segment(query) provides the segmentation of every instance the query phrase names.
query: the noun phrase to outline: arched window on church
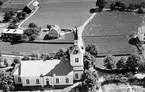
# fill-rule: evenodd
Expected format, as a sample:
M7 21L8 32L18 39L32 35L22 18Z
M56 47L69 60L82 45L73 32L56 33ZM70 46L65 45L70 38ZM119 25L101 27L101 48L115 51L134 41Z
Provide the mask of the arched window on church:
M40 84L39 79L36 79L36 84Z
M30 84L30 83L29 79L26 79L26 84Z
M69 83L69 78L66 78L66 83Z
M59 79L57 77L56 79L56 83L59 83Z
M75 79L78 79L79 77L78 73L75 74Z

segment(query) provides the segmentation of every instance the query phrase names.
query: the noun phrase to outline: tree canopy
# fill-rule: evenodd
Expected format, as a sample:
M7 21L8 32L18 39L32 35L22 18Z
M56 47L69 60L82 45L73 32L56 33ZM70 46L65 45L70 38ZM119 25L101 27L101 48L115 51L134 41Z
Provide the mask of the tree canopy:
M111 70L115 68L115 64L116 64L114 57L111 55L107 55L104 60L104 65L106 68L107 69Z
M0 89L1 89L5 92L9 92L9 91L14 89L13 82L14 84L14 81L11 73L3 71L0 71Z
M99 87L98 78L97 71L95 71L85 70L82 78L83 78L82 89L86 90L88 92L89 91L93 92L97 90Z
M97 0L96 2L96 6L97 6L102 10L105 6L106 2L107 4L106 0Z
M88 52L95 57L98 55L98 48L96 44L90 44L86 46L88 47L84 48L86 49L84 50Z

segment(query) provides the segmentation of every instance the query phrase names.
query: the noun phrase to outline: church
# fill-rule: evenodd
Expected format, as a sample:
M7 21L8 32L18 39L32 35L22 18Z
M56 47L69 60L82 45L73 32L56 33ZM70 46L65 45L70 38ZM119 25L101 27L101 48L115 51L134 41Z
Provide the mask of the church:
M80 44L79 40L81 40L81 36L80 38L78 35L77 29L73 32L74 34L74 44L69 49L70 59L68 60L63 59L59 60L56 59L52 60L47 60L45 61L41 60L37 60L29 61L31 60L25 61L21 61L21 63L20 65L13 74L14 75L14 79L15 85L19 85L19 86L24 88L33 87L42 87L40 88L49 87L54 87L65 86L69 86L74 84L74 82L81 80L81 79L83 72L84 68L83 67L83 57L85 52L84 45L82 44Z

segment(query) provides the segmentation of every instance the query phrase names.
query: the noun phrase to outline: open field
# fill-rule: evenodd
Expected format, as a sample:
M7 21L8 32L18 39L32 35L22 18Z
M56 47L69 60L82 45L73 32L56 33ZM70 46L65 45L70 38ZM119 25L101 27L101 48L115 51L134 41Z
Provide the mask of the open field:
M140 86L132 86L128 84L129 85L122 84L122 85L108 84L110 85L105 85L101 88L103 88L103 92L144 92L145 90L145 88L144 88Z
M37 25L43 27L41 28L46 28L47 23L48 24L53 24L51 25L57 24L62 28L74 28L75 26L79 26L83 24L88 18L90 15L89 10L93 7L95 7L95 0L72 0L74 1L70 0L38 0L40 3L40 7L38 11L27 21L24 24L24 26L31 22L33 22L37 24ZM25 6L30 0L12 0L11 4L10 4L5 8L21 8Z
M129 35L134 34L136 34L138 31L138 27L140 27L142 22L142 16L140 15L136 15L132 13L117 12L115 11L111 12L107 11L106 12L102 12L97 14L89 23L85 28L83 32L83 37L85 45L88 45L90 43L96 43L98 46L99 51L99 55L114 54L126 54L133 53L135 49L136 50L134 46L133 46L128 43L129 37Z
M22 54L26 55L24 54L29 54L33 52L40 53L56 52L57 51L60 49L66 49L70 47L70 45L71 47L73 42L74 37L72 33L70 33L66 35L62 38L54 40L50 40L46 42L50 42L48 44L38 43L24 43L12 44L8 42L0 42L0 52L5 53L17 53ZM68 42L72 42L72 43L66 43Z
M42 28L46 28L46 25L49 24L57 24L62 28L74 28L75 26L79 26L85 22L91 14L89 12L90 8L94 7L95 5L95 0L57 0L38 0L40 3L40 7L38 11L24 24L24 26L31 22L33 22L37 24L38 26L42 26ZM73 34L71 33L70 33L59 39L55 40L49 40L50 44L41 44L31 43L13 44L13 45L9 43L0 42L0 51L5 53L18 52L24 54L30 53L33 52L45 53L50 52L54 52L62 48L67 48L73 44L68 43L67 45L67 42L73 42L74 38ZM4 7L5 8L23 8L30 0L12 0L11 3ZM57 42L61 44L59 44L53 44L50 42ZM62 42L66 42L66 44L62 44L60 43Z

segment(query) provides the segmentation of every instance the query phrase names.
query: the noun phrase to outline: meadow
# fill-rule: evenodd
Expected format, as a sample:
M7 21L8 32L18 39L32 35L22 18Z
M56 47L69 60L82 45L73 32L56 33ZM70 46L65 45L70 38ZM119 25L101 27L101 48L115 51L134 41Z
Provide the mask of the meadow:
M139 28L142 24L142 15L138 15L133 13L122 12L112 11L114 12L107 11L103 11L105 12L97 13L96 15L89 23L85 28L83 32L83 37L85 45L87 45L91 43L96 43L98 47L99 51L99 55L114 54L127 54L135 52L134 50L136 50L133 46L128 43L128 42L130 38L128 37L133 34L137 34L138 30L138 26Z

